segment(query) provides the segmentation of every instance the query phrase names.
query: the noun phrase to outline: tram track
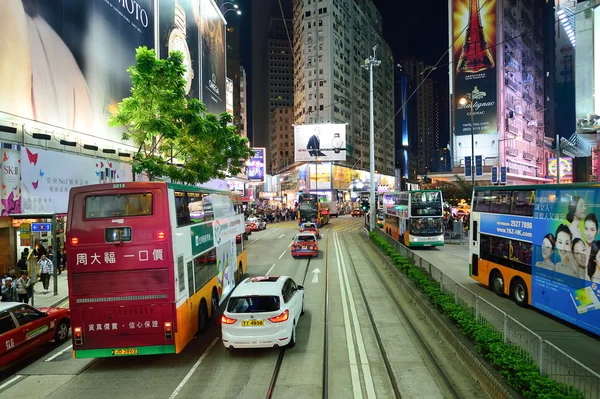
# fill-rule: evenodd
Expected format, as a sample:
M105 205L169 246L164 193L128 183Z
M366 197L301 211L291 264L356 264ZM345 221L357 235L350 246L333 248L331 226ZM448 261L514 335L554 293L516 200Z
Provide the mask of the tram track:
M377 278L383 288L385 293L399 313L402 317L401 323L408 327L430 361L434 366L437 373L453 398L460 398L449 378L447 373L441 367L434 354L421 335L415 325L406 312L388 285L384 276L375 263L369 256L363 245L365 240L355 233L353 236L356 247L364 257L369 265L370 269ZM386 370L390 379L394 393L396 398L401 398L400 391L392 368L373 316L372 310L367 300L362 283L357 271L354 261L349 257L351 266L355 276L369 319L374 331L377 343L383 358ZM342 239L348 249L348 240L346 235Z

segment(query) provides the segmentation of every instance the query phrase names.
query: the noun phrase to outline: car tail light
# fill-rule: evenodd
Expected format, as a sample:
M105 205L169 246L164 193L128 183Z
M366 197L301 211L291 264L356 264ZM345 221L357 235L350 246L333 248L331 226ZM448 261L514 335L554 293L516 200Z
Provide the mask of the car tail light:
M79 241L77 237L72 237L71 240L70 239L72 245L77 245Z
M166 235L166 233L164 232L159 232L158 235L158 239L162 240L165 239Z
M73 329L73 334L74 344L77 345L81 345L83 344L82 329L81 327L76 327L74 328Z
M287 321L289 318L289 312L290 311L286 310L284 312L277 316L269 318L269 321L276 323Z
M170 322L166 322L165 321L164 326L165 339L169 340L173 338L172 325L172 323Z
M222 315L221 320L222 324L226 324L228 325L233 324L238 320L236 319L230 318L224 315Z

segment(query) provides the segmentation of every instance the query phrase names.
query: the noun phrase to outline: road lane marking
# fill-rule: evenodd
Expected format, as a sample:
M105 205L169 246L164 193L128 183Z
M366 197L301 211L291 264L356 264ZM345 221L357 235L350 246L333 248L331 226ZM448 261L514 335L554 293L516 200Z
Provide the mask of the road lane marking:
M72 349L73 345L69 345L69 346L58 352L45 360L43 361L45 362L49 362L53 360L64 353L65 352L71 349Z
M193 366L188 373L180 383L175 389L169 398L170 399L174 399L179 393L184 386L208 354L211 349L212 349L219 339L219 337L216 337L206 350L197 361Z
M16 375L16 376L2 384L1 386L0 384L0 391L7 387L18 380L23 378L26 376L20 375Z
M283 234L277 238L279 238L279 239L285 236L285 234Z
M282 254L280 255L279 259L281 259L287 252L287 250L284 250Z
M288 248L291 247L292 243L293 245L293 241L289 243L291 244L288 245Z
M342 299L342 308L344 324L345 328L347 349L349 358L349 363L351 374L351 379L354 396L355 399L359 399L362 398L362 390L360 386L360 377L352 333L352 330L350 324L350 317L348 311L348 307L345 289L342 278L340 264L341 262L340 253L334 234L334 240L337 263L338 276L340 283L340 288Z
M312 279L312 283L318 283L318 275L322 272L317 268L312 271L313 276Z
M355 304L353 300L349 300L350 308L350 313L352 314L354 331L359 352L363 373L363 377L365 381L365 386L368 398L376 398L376 396L368 358L366 354L366 349L359 323ZM344 280L343 281L349 294L351 297L351 290L345 260L338 237L338 233L335 233L334 238L339 249L341 260L341 267L343 271Z
M275 266L275 264L273 264L267 272L266 275L268 276L272 270Z
M264 237L268 235L272 232L274 231L270 231L269 233L266 233L250 243L254 243Z

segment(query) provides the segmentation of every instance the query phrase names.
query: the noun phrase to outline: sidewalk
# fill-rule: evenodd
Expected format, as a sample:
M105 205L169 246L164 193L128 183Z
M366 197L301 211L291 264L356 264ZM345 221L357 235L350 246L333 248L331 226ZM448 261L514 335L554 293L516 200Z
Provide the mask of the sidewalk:
M63 303L68 297L67 271L63 271L57 278L58 295L54 295L54 277L51 275L49 289L47 294L43 294L43 286L40 280L34 286L33 304L31 300L28 304L38 307L46 307L57 306Z

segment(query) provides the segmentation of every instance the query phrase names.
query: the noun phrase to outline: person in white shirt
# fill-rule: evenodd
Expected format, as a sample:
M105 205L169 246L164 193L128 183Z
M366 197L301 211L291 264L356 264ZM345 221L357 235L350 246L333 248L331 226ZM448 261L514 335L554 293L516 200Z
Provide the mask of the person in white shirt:
M38 265L40 266L40 275L42 282L44 290L44 294L48 293L49 283L50 279L50 275L53 273L54 267L51 260L47 258L43 253L38 261Z

